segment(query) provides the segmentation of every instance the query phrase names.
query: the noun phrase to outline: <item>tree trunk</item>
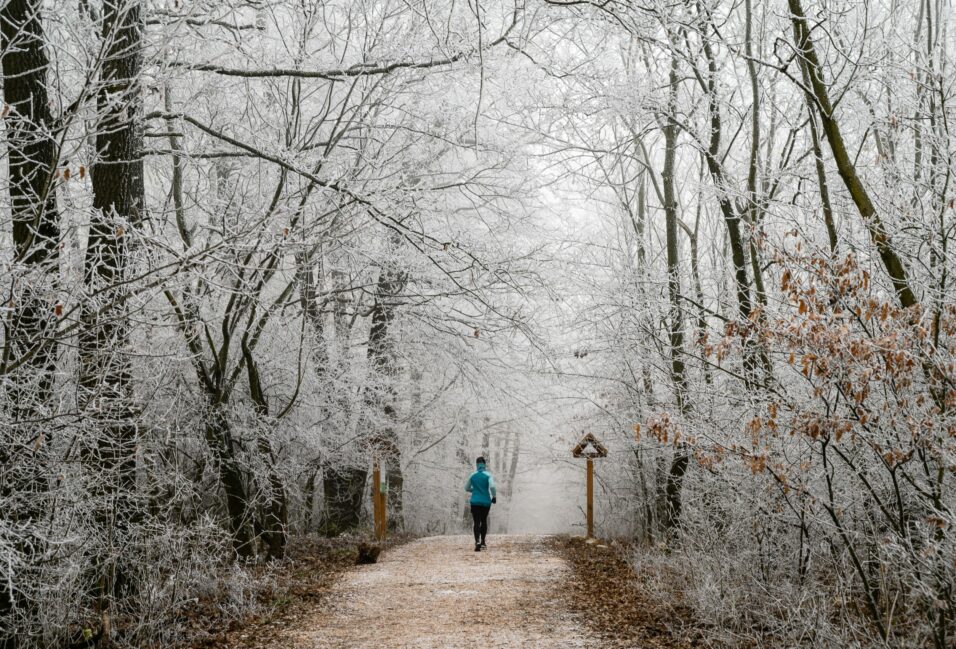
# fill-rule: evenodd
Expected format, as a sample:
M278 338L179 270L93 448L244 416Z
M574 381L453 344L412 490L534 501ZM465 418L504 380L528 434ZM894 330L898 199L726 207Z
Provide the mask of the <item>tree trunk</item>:
M900 304L906 309L919 303L913 291L904 265L893 246L882 220L860 178L847 150L839 125L834 117L834 110L800 0L788 0L797 51L802 54L809 76L816 107L838 171L852 199L863 219L873 243L877 249L885 269L890 277Z
M94 479L94 500L102 505L92 513L107 547L98 548L95 579L104 638L109 638L111 599L123 596L131 585L122 558L123 537L136 517L135 482L137 433L134 418L127 307L128 294L124 282L128 276L128 231L139 227L143 216L144 196L142 118L139 78L141 68L143 28L139 0L107 0L104 4L103 28L104 54L97 100L98 118L96 141L97 156L92 168L93 205L84 270L87 295L81 316L82 326L79 336L79 399L90 427L85 452L86 461Z
M750 234L748 241L752 274L754 279L754 285L757 301L766 308L767 300L758 248L755 242L755 236L762 212L758 192L759 147L761 135L760 124L760 103L759 82L756 63L753 56L752 24L753 20L752 0L745 0L745 53L751 86L751 147L748 167L747 190L747 211Z
M372 312L367 355L373 378L365 393L365 404L370 416L369 422L371 426L370 443L373 454L377 455L385 466L388 493L389 528L399 528L403 527L403 516L401 455L397 437L397 394L394 385L398 372L394 338L390 329L394 320L399 299L407 282L407 274L393 265L386 265L381 271L376 289L375 300Z
M261 458L266 467L267 476L262 520L258 524L260 530L259 535L262 540L268 560L281 560L285 556L288 522L288 501L285 486L276 467L277 461L270 439L266 436L266 432L258 432L257 437L257 448ZM242 344L242 351L245 358L250 394L257 414L263 423L270 423L268 401L262 386L258 368L253 358L251 350L244 337Z
M700 272L699 247L699 232L702 208L702 202L699 196L697 200L695 221L693 229L689 231L691 278L694 285L695 296L697 301L696 336L699 342L707 335L707 325L704 295ZM709 387L713 382L711 368L708 362L703 362L702 367L705 382ZM702 183L705 173L702 160L699 175Z
M702 31L702 48L707 64L707 76L697 75L698 81L708 96L708 110L710 118L710 136L704 158L717 190L719 204L726 226L733 267L739 319L741 323L747 323L753 311L750 288L750 281L747 270L748 260L740 225L742 220L741 215L731 199L731 193L721 160L722 121L717 90L718 64L709 40L708 32L714 29L709 17L702 17L704 24ZM762 366L768 382L773 376L769 355L752 338L744 340L744 368L748 384L754 384L758 365Z
M337 353L333 355L329 353L330 342L327 338L326 317L320 303L321 293L319 284L324 277L324 264L320 252L301 255L297 261L298 265L300 298L304 314L312 330L312 350L315 370L320 386L331 391L335 389L329 379L334 373L329 370L334 361L336 368L344 369L346 360L342 357L347 351L350 328L347 310L348 301L338 285L333 303L333 315L334 339L338 343ZM322 459L323 506L319 530L324 534L332 536L355 529L361 522L362 501L367 473L366 467L353 465L348 457L344 459L328 457ZM347 398L334 395L333 400L339 403L339 408L325 411L323 419L330 421L332 426L347 426L349 421Z
M26 267L31 275L14 288L8 300L15 308L6 322L6 335L0 374L13 373L8 395L14 422L32 418L49 400L52 389L56 350L52 342L52 331L55 327L54 304L60 231L54 191L54 180L59 148L52 132L54 126L50 108L46 77L49 64L44 47L44 36L39 14L41 2L34 0L11 0L0 9L4 100L10 110L7 120L8 184L11 202L15 259Z
M201 321L198 308L187 293L183 297L185 304L181 305L168 289L165 294L172 307L190 353L193 366L205 400L204 427L205 440L214 460L220 483L226 497L226 509L234 550L239 558L249 558L255 553L248 527L252 521L249 509L250 505L242 469L239 460L239 450L232 434L227 415L224 410L228 397L225 393L223 372L218 369L208 370L202 361L203 349L198 333Z
M668 111L663 129L665 144L665 154L662 175L662 185L666 226L666 242L668 285L668 294L670 302L669 325L670 351L670 371L677 408L681 415L686 415L688 409L686 371L684 357L683 315L681 305L680 263L678 233L678 209L674 178L677 146L676 99L679 81L676 55L671 57L669 76L669 92ZM665 533L678 526L680 519L682 482L689 462L687 448L681 444L675 450L666 479L662 525Z
M752 306L746 256L740 225L741 219L729 197L729 192L720 162L720 154L722 123L716 90L716 61L714 61L708 44L704 49L708 54L709 75L708 82L708 101L710 116L710 139L705 158L708 169L712 176L718 192L720 208L725 220L731 252L731 259L733 265L739 316L745 322L750 316Z
M317 464L310 469L308 479L303 489L304 495L303 515L301 528L307 532L313 531L313 525L315 518L314 513L317 488L317 477L318 479L321 465Z
M514 485L516 477L520 450L520 437L518 432L512 431L510 434L513 439L513 444L510 456L510 461L507 473L507 482L505 486L505 492L509 499L509 508L510 506L510 498L513 494L514 490Z
M814 106L814 97L808 92L803 92L808 112L808 121L814 158L821 204L831 257L836 254L838 246L838 238L829 191L828 184ZM805 61L801 61L800 65L802 81L807 88L811 86L809 75Z
M220 405L212 404L205 425L205 435L207 443L212 450L215 457L220 481L226 496L226 505L234 551L241 558L253 557L254 549L249 527L252 522L249 510L249 501L241 468L238 461L238 453L227 418Z
M28 535L48 508L44 498L50 492L46 474L48 441L37 421L44 416L52 395L56 358L54 305L60 232L53 185L59 150L54 138L47 84L48 67L39 0L8 0L0 10L0 44L3 54L3 97L10 114L6 116L8 171L15 259L24 267L27 276L18 279L5 301L13 308L4 321L4 346L0 360L0 379L3 383L10 425L0 445L0 467L5 467L0 484L0 500L7 504L0 513L0 526L22 529ZM19 624L34 611L30 586L39 582L35 575L44 546L42 539L25 536L16 541L15 550L23 560L15 582L0 580L0 645L6 649L30 642L31 628Z

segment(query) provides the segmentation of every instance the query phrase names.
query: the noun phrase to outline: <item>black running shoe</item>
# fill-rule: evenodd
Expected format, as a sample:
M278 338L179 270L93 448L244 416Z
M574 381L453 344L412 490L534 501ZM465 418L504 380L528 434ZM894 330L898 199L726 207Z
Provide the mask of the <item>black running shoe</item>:
M475 552L477 552L481 551L482 547L482 545L480 544L476 544L475 547Z
M485 542L483 541L479 544L481 549L482 550L483 550L487 547Z

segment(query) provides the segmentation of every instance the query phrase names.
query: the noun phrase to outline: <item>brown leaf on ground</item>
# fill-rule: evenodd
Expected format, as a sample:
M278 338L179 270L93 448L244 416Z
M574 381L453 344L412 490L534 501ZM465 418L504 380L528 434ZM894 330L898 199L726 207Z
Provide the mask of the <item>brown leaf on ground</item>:
M633 548L627 545L598 543L589 544L581 537L558 537L552 542L571 567L572 576L565 584L563 593L570 607L587 621L591 631L603 639L606 647L640 647L644 649L685 649L705 646L703 635L694 627L692 611L680 601L680 595L676 591L665 601L642 586L642 577L634 572L629 561Z

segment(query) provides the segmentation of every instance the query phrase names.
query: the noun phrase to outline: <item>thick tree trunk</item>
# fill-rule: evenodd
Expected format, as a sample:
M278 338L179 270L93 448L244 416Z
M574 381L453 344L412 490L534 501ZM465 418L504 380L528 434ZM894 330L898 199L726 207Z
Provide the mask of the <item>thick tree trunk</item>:
M137 228L143 219L144 199L142 112L139 79L141 69L143 25L139 0L107 0L104 4L103 28L104 52L97 102L99 112L96 139L97 157L92 168L93 206L85 262L86 299L82 313L82 327L79 337L79 399L89 425L84 458L93 478L94 502L100 503L93 513L104 546L98 548L94 568L104 638L109 636L112 599L126 594L131 576L122 562L124 538L139 510L135 503L136 429L132 389L126 280L128 276L128 231Z
M252 522L249 510L249 501L242 471L238 459L238 450L225 414L219 405L211 405L205 426L205 435L207 443L212 450L215 458L221 484L226 496L226 505L234 551L241 558L253 557L254 550L250 528Z
M276 467L277 460L271 444L264 436L260 436L257 443L258 449L267 468L267 488L264 493L263 513L260 536L265 550L266 560L280 560L285 557L288 523L288 499L284 483Z
M2 36L3 95L10 112L6 119L9 188L16 260L25 266L30 274L15 286L8 300L14 307L11 316L6 321L5 343L0 374L13 374L8 386L12 418L18 422L33 418L48 401L52 390L55 352L51 334L56 322L53 303L56 280L60 231L55 199L54 184L59 148L52 131L54 127L46 80L49 64L44 47L44 35L39 13L41 2L34 0L11 0L0 9L0 29Z
M262 520L258 524L259 530L258 535L264 544L267 560L280 560L285 556L286 536L288 525L288 501L285 486L276 467L277 461L270 439L263 432L257 435L257 449L266 468L267 479L264 494L263 513ZM269 422L269 406L261 381L257 365L254 360L251 350L244 339L242 345L242 351L245 359L250 392L257 414L263 422Z
M27 274L17 279L5 301L13 308L4 320L4 346L0 360L0 376L3 380L9 425L0 447L0 497L5 506L0 512L0 525L31 534L48 507L46 499L49 489L46 472L48 440L39 421L44 415L53 391L56 354L53 332L56 326L54 304L60 231L53 184L58 155L47 87L47 61L39 0L8 0L0 9L0 45L2 49L3 97L8 110L6 125L8 177L15 257ZM5 649L28 643L34 630L22 622L34 609L29 585L39 582L35 575L44 545L42 538L24 536L16 541L15 549L23 563L14 580L0 579L0 647Z

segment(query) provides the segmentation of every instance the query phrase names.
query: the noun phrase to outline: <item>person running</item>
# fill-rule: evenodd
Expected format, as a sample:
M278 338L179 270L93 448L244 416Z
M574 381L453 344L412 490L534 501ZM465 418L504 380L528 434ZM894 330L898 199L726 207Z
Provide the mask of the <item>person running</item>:
M488 526L488 517L492 503L496 505L496 488L493 476L487 471L486 462L484 456L479 456L476 460L477 469L468 479L465 486L465 491L471 493L470 504L474 525L475 551L480 551L486 547L486 538Z

